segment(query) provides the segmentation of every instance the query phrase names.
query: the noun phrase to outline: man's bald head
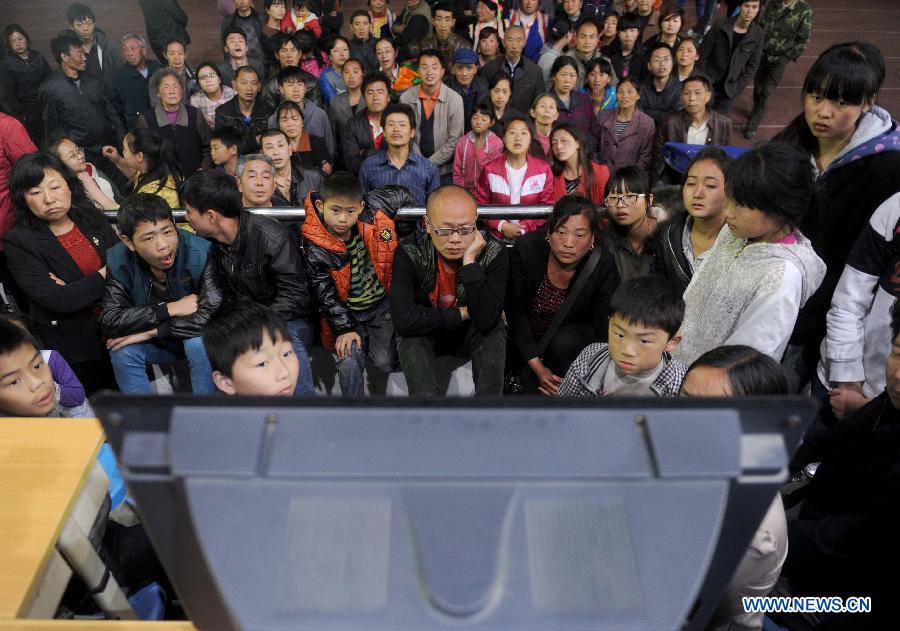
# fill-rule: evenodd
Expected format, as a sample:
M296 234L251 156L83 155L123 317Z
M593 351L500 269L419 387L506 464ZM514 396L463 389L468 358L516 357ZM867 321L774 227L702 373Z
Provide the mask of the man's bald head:
M471 192L460 186L453 184L448 184L438 189L429 196L426 206L426 224L433 243L439 254L448 261L456 261L462 259L463 254L475 237L474 231L464 235L454 232L448 236L440 236L435 233L435 229L455 229L465 226L470 227L475 226L477 219L477 203Z

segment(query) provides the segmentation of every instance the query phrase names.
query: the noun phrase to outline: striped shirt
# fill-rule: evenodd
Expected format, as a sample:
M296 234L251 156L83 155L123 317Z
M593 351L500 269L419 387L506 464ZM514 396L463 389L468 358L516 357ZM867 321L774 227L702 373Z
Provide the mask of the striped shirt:
M365 243L358 232L354 230L353 236L346 246L351 256L351 270L350 287L347 302L348 308L352 311L364 311L374 306L385 297L386 291L377 276Z
M371 156L364 161L359 172L359 180L364 193L389 185L400 185L406 187L416 199L417 204L424 206L428 195L440 186L440 176L436 166L426 158L411 151L406 162L400 170L394 166L388 158L386 150Z

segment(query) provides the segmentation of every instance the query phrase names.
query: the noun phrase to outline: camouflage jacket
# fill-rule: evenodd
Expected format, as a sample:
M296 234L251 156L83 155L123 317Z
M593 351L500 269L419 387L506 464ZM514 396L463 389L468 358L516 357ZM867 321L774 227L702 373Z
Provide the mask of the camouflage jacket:
M772 0L766 9L760 24L766 32L764 54L768 60L773 61L782 56L794 61L802 54L810 39L812 20L812 10L807 2L803 0L796 0L787 6L780 0Z

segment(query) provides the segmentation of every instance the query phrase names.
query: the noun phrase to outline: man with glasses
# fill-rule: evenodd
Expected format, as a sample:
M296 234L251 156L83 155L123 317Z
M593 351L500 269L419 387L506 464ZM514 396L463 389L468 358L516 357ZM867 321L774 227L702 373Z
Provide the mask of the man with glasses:
M86 68L83 73L98 79L106 86L111 84L116 73L123 63L118 46L114 44L104 31L96 27L96 19L92 10L84 4L77 3L70 5L67 11L66 20L68 26L80 39L86 55Z
M509 267L508 256L502 244L477 229L477 204L471 193L458 185L445 185L433 193L427 201L425 221L427 236L417 232L399 245L394 261L391 308L398 339L398 351L401 367L406 377L410 395L439 396L447 390L439 385L434 366L436 356L449 355L471 359L476 395L502 395L507 332L501 319Z
M648 49L648 61L647 66L649 73L641 83L640 96L638 107L653 119L658 126L666 117L682 109L681 92L681 83L676 75L673 76L674 60L673 51L667 44L659 42Z

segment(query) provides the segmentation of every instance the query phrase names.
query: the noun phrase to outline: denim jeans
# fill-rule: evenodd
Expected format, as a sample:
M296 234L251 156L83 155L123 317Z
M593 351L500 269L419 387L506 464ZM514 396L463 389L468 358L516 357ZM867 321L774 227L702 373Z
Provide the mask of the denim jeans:
M364 379L365 361L367 357L375 369L382 372L391 372L396 366L398 361L396 347L396 338L390 308L390 298L386 298L370 309L353 314L357 322L357 329L362 341L362 350L354 343L350 357L336 360L342 395L355 397L364 395Z
M716 7L716 0L696 0L695 4L696 8L697 24L693 30L702 36L703 30L707 25L715 13Z
M151 394L155 392L146 373L148 364L164 364L171 363L186 357L190 368L192 390L194 394L212 394L216 392L212 377L212 370L201 337L193 337L178 343L165 345L157 341L153 341L129 345L119 350L110 352L110 357L118 386L123 393L132 394Z
M440 396L444 394L439 386L434 369L434 358L441 355L453 355L472 360L475 395L503 395L507 332L505 324L501 321L495 328L486 334L482 333L469 322L455 330L443 332L438 336L398 337L397 346L401 366L405 375L410 395Z
M315 394L315 389L312 376L310 357L307 351L312 341L313 331L311 324L306 319L295 319L287 322L288 331L292 334L294 350L299 359L300 373L295 390L295 395L310 395Z

